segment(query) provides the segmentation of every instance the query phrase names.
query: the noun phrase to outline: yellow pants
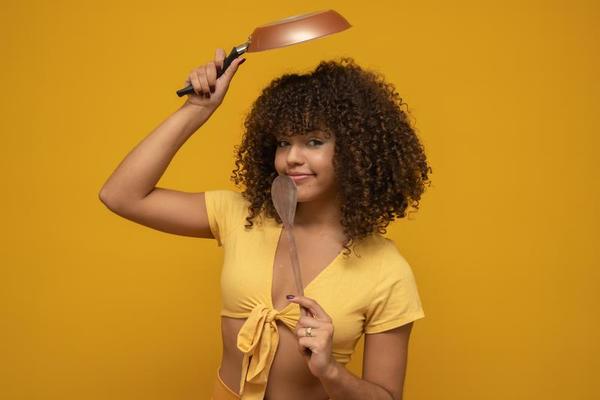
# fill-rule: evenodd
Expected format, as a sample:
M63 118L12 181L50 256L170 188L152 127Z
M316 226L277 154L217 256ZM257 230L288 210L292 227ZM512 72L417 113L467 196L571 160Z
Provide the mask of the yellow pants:
M211 400L239 400L240 398L238 394L225 385L221 378L219 374L219 369L217 372Z

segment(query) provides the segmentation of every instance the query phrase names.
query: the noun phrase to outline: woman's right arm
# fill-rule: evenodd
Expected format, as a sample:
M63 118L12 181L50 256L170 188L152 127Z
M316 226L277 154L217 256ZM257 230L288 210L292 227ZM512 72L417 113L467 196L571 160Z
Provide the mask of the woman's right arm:
M221 49L217 49L215 60L193 70L185 84L192 83L195 93L190 95L184 105L172 114L136 146L121 162L102 187L99 194L100 199L110 210L123 217L146 226L162 231L180 235L209 238L213 237L209 227L204 198L204 193L191 193L155 187L157 183L177 152L190 136L204 124L221 103L239 64L243 59L237 58L220 77L216 79L216 68L221 66L226 53Z

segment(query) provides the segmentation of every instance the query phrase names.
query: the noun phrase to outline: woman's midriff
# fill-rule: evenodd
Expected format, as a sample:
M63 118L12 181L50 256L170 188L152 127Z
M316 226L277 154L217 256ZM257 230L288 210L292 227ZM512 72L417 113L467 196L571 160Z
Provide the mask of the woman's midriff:
M299 351L296 337L287 326L277 320L279 336L279 345L272 365L270 370L268 382L265 394L265 400L303 400L308 398L316 400L325 400L329 399L319 380L312 375ZM236 318L221 317L221 325L223 345L223 354L220 369L220 376L224 383L234 392L239 393L243 355L237 347L237 336L245 320Z

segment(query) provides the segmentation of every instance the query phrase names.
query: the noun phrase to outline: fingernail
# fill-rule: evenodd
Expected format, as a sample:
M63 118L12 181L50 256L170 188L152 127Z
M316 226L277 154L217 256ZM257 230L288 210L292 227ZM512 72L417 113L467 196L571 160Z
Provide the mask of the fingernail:
M288 295L285 297L289 300L294 299L295 296L293 295Z
M243 59L239 62L238 66L239 65L243 64L246 60L245 58L241 58Z

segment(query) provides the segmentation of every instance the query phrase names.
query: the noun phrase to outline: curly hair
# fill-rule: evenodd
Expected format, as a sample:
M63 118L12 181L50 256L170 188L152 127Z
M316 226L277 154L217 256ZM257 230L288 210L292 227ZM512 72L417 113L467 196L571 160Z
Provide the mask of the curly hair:
M375 232L384 234L389 223L395 219L405 217L408 206L418 209L420 197L429 181L428 174L432 172L428 165L424 149L401 106L405 105L392 84L385 82L381 74L362 69L352 58L345 57L337 61L322 61L313 72L302 74L285 74L275 79L265 88L253 104L244 121L245 132L240 145L235 147L236 159L231 178L236 185L246 187L242 194L249 204L246 228L251 228L256 217L262 213L281 223L271 199L270 190L272 182L277 175L274 164L277 143L276 135L297 135L319 130L334 135L335 142L333 165L340 191L341 207L341 223L347 240L344 246L346 256L357 241Z

